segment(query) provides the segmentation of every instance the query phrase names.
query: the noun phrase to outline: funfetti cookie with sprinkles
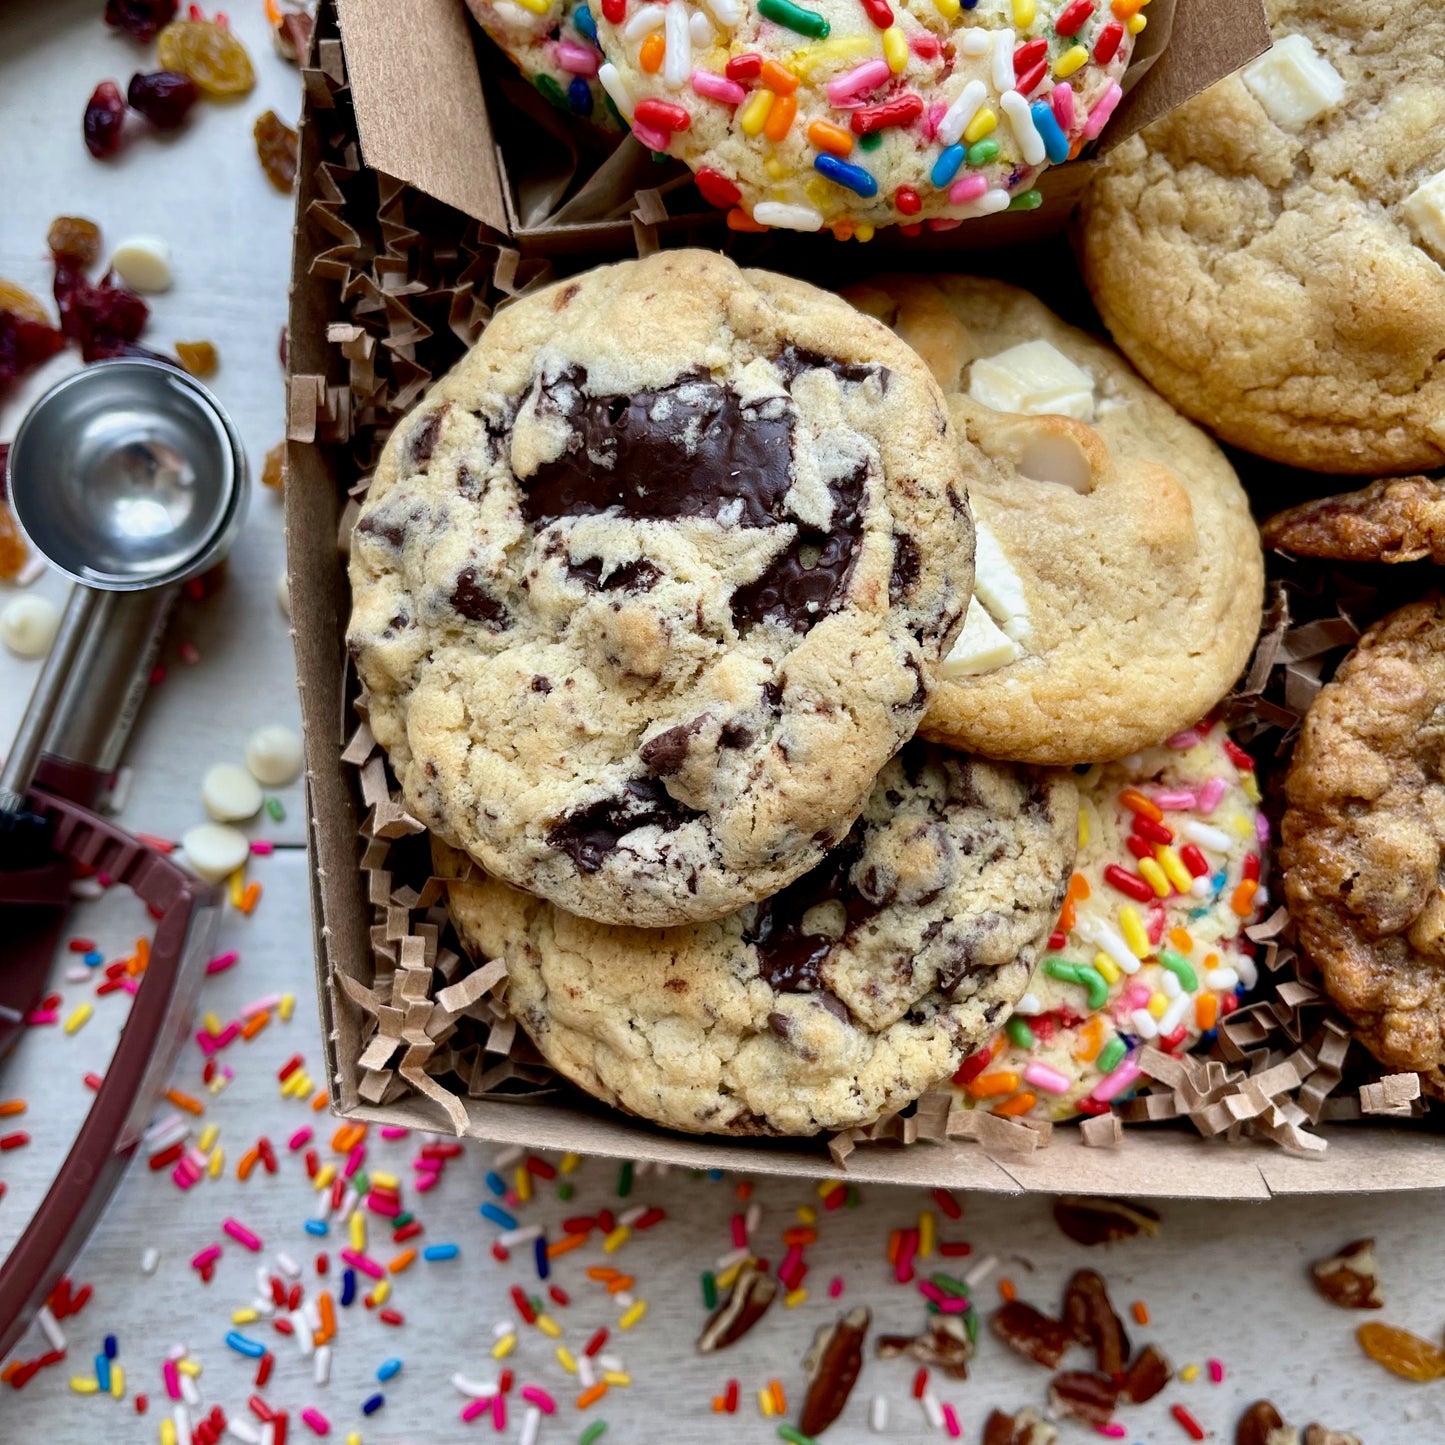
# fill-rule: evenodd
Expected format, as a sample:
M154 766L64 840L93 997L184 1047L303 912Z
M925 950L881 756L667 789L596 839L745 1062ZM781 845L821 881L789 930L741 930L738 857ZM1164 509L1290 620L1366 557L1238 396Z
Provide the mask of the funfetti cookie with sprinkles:
M514 62L525 78L556 108L608 131L620 132L625 128L597 78L602 59L591 8L584 0L466 0L474 17L495 43Z
M1076 866L1058 925L1026 992L1002 1031L964 1062L953 1081L968 1104L1007 1117L1029 1116L1059 1121L1081 1114L1099 1114L1148 1082L1138 1062L1142 1044L1177 1055L1194 1047L1257 981L1252 947L1242 934L1268 900L1260 870L1269 835L1251 760L1218 723L1200 725L1134 757L1080 774L1080 843Z
M706 200L727 210L734 229L832 230L840 238L867 239L877 225L900 223L946 228L971 217L1039 205L1035 181L1046 167L1069 159L1098 135L1119 102L1134 35L1145 27L1138 0L895 0L666 0L602 0L596 26L607 59L599 78L644 145L687 161Z

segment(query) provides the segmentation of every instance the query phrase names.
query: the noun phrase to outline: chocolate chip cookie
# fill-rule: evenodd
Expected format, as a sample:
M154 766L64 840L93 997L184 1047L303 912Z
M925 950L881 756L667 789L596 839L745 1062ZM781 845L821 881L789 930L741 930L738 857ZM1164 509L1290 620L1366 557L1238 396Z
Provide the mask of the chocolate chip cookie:
M891 324L929 363L946 394L957 431L987 454L995 469L978 477L970 493L977 535L974 592L964 630L945 660L922 730L928 737L996 757L1054 764L1114 760L1162 742L1201 717L1223 697L1246 663L1257 634L1263 597L1263 557L1245 493L1219 446L1149 388L1111 346L1063 322L1025 291L992 279L944 276L885 276L847 293L859 307Z
M1370 628L1310 706L1288 771L1281 857L1289 906L1303 950L1319 968L1328 992L1353 1023L1358 1037L1380 1062L1393 1069L1418 1071L1427 1090L1445 1097L1445 723L1445 599L1434 597L1401 608Z
M1169 401L1231 442L1274 460L1321 471L1362 474L1434 469L1445 459L1445 8L1396 0L1268 0L1272 49L1113 150L1084 200L1080 238L1085 279L1113 339Z
M598 921L661 927L719 917L791 883L848 834L882 765L918 727L940 659L951 645L970 598L973 544L966 485L988 463L950 428L941 394L921 361L884 327L803 282L739 268L709 252L677 251L596 270L525 297L500 313L471 352L393 432L352 537L350 638L375 736L388 752L409 809L497 876Z
M1070 775L985 762L913 741L883 768L860 819L819 865L779 894L713 922L664 930L602 927L479 874L449 886L449 908L463 942L475 956L506 958L508 1005L553 1067L596 1097L658 1123L686 1131L800 1135L866 1123L905 1104L954 1070L963 1054L1001 1022L1021 993L1060 905L1075 853L1078 796ZM436 871L455 876L458 854L440 855Z

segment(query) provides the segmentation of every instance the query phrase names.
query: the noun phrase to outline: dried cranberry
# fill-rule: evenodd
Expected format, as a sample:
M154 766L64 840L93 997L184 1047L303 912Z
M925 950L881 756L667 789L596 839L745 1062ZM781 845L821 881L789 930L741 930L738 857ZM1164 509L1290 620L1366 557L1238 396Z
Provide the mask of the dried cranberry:
M57 257L54 290L64 335L77 342L86 361L133 353L134 344L147 322L149 309L141 298L123 287L113 284L110 273L99 283L90 283L79 268Z
M190 77L175 71L163 70L147 74L137 73L130 79L127 95L128 104L159 129L172 130L181 126L198 97L197 87Z
M63 348L65 339L60 332L43 323L0 308L0 394L27 373Z
M138 40L148 43L154 40L159 30L175 17L178 7L178 0L106 0L104 19L106 24L124 31Z
M112 80L99 83L88 102L84 116L83 131L86 147L95 158L107 158L120 149L126 106L118 87Z

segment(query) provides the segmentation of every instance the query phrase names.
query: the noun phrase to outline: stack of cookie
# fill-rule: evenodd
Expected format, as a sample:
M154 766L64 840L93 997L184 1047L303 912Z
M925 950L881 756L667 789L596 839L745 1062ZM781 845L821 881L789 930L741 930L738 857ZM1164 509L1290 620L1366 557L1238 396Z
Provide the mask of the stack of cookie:
M1064 327L1030 297L993 282L883 280L846 301L803 283L684 250L600 269L528 295L498 315L471 353L392 434L353 535L351 640L370 720L410 807L430 828L458 934L475 957L506 960L506 1004L556 1070L607 1103L684 1131L803 1134L870 1123L960 1070L967 1099L1009 1114L1086 1111L1101 1098L1088 1069L1123 1090L1142 1040L1186 1048L1247 979L1232 945L1260 887L1248 760L1198 720L1230 686L1254 639L1262 583L1257 538L1235 478L1212 444L1151 394L1106 347Z

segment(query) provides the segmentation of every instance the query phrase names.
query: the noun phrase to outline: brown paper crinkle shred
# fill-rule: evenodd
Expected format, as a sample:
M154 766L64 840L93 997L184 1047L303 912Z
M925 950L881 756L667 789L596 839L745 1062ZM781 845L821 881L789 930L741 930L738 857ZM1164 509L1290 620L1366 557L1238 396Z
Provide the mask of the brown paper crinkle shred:
M337 541L344 553L367 480L391 427L478 336L496 304L549 278L547 266L525 260L477 224L385 175L363 176L341 48L334 34L318 38L318 65L303 70L322 156L305 224L324 238L311 260L312 273L330 285L335 302L325 336L334 356L326 374L293 376L288 397L287 436L345 447L360 483L353 488ZM551 1079L505 1009L506 966L498 960L470 969L455 950L443 947L445 879L432 877L418 849L424 825L407 810L370 731L364 694L346 704L352 721L341 759L353 769L364 810L362 865L373 916L370 984L337 973L340 998L362 1018L359 1096L376 1105L416 1093L434 1102L458 1133L466 1126L465 1098L532 1093Z

